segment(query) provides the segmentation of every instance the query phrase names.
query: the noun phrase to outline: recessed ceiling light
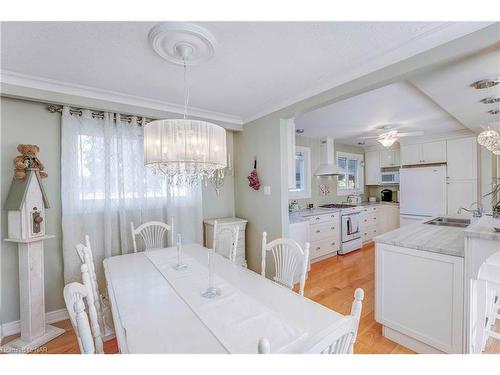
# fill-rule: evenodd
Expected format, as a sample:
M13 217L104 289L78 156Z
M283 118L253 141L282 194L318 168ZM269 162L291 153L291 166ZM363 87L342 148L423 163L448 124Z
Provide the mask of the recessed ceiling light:
M500 96L496 96L498 97L490 97L482 99L481 102L485 104L492 104L499 103L500 101Z
M304 129L296 129L296 133L299 134L303 134L304 133Z
M500 82L500 80L498 79L484 79L486 80L482 80L474 82L471 86L472 87L476 89L483 89L493 87L499 84Z

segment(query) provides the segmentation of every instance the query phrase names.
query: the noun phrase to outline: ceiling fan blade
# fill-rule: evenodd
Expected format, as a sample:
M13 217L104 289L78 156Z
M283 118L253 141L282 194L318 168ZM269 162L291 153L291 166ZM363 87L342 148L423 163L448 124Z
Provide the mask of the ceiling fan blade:
M413 132L410 132L398 133L397 136L398 137L417 136L425 135L423 131L417 131Z

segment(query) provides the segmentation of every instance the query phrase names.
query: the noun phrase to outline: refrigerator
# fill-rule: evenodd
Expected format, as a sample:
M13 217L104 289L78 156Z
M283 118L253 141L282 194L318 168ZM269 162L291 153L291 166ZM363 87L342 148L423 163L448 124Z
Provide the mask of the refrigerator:
M445 216L447 211L447 198L446 194L447 190L446 179L446 165L440 165L436 166L432 166L405 168L400 169L400 226L408 225L415 222L427 220L439 216Z

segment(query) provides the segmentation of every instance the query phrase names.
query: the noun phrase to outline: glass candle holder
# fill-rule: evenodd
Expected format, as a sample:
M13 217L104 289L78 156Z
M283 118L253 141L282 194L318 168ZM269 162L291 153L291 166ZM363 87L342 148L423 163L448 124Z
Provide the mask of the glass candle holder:
M187 265L183 263L182 258L182 240L180 232L177 236L177 241L176 245L177 251L177 263L174 267L174 269L178 270L182 270L187 268Z
M214 285L215 266L215 262L214 255L215 254L214 249L209 249L208 256L208 287L201 295L206 298L214 298L222 294L220 288L216 288Z

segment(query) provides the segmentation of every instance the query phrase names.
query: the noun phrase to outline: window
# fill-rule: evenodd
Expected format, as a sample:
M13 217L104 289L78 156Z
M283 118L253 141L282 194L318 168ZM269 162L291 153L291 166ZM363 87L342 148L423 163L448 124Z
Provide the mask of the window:
M344 172L339 175L337 181L337 195L341 195L358 194L363 193L364 189L363 166L363 155L359 154L354 154L339 152L337 152L337 163L340 169Z
M310 152L310 148L297 146L295 156L296 175L295 180L295 188L289 190L289 198L311 198L311 169Z

